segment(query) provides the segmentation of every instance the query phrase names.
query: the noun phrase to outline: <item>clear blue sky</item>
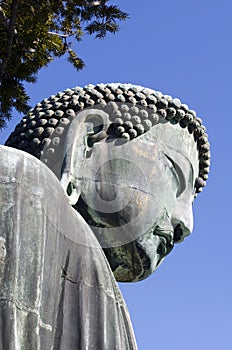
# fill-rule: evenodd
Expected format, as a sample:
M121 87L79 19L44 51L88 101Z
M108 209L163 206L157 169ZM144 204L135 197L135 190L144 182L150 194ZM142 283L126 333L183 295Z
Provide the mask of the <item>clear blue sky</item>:
M206 350L232 350L232 275L231 271L232 219L232 167L231 163L232 97L232 3L228 0L214 1L190 0L162 1L148 0L142 1L115 1L124 10L129 12L131 18L123 24L120 33L115 36L108 36L107 40L99 41L88 38L76 46L76 50L86 63L86 68L77 74L65 60L58 60L40 72L37 84L28 86L32 106L44 98L68 87L83 86L88 83L113 82L129 82L150 87L179 98L197 112L204 122L210 138L212 154L212 163L210 176L207 186L194 203L195 223L193 234L174 249L161 266L150 278L142 282L120 285L130 311L138 344L139 350ZM20 117L14 119L7 129L0 133L0 143L4 143L6 138Z

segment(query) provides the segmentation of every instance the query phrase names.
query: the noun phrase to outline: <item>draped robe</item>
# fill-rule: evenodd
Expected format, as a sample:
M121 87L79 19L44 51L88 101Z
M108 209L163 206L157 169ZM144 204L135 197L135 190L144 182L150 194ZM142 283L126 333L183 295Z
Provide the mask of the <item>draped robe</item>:
M27 153L8 147L0 146L0 349L9 350L117 350L136 350L137 348L127 308L102 249L88 225L84 220L70 205L64 191L55 175L41 162Z

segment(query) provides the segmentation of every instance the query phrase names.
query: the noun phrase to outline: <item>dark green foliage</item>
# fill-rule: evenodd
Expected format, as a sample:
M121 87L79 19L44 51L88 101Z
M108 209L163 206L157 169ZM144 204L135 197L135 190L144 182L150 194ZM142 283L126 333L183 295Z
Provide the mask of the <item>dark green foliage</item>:
M29 110L28 102L29 98L23 84L25 82L30 82L35 83L37 74L41 68L46 66L56 57L60 57L66 54L69 62L78 70L84 68L84 63L72 49L72 40L80 41L84 33L91 35L101 39L105 37L107 32L115 34L119 29L118 21L126 20L129 16L120 10L117 6L109 5L105 5L107 1L61 0L4 0L0 2L0 128L5 127L5 121L11 118L12 108L20 112L25 113Z

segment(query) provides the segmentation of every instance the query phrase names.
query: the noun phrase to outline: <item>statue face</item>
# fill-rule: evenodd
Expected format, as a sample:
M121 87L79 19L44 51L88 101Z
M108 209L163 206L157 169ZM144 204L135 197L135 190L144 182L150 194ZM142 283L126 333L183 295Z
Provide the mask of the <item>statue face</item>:
M157 267L163 259L172 249L175 242L183 240L192 231L193 225L192 204L194 196L194 181L198 172L198 162L196 145L192 136L178 125L172 125L165 121L153 127L150 131L131 141L124 143L119 139L104 139L93 143L86 153L77 143L74 147L73 155L74 165L75 187L79 188L80 196L79 201L75 206L91 227L104 250L117 280L122 281L131 281L143 279L150 275Z
M84 218L91 227L103 248L117 280L126 281L140 280L148 276L171 250L175 242L181 242L193 229L192 204L195 190L200 193L208 177L210 161L209 142L200 118L196 118L196 113L178 99L153 90L129 84L99 84L78 88L70 89L42 101L22 121L8 139L6 144L26 151L40 158L55 174L69 197L69 202Z

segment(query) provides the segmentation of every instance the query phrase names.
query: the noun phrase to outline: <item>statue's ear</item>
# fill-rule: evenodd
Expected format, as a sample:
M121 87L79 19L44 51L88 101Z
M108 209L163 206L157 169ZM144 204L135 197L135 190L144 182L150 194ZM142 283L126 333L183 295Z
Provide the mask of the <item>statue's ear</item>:
M70 205L75 205L79 199L80 191L74 179L70 173L66 172L64 174L63 172L60 182L68 198Z
M90 158L92 152L92 148L96 142L99 142L107 137L107 130L109 126L109 121L108 114L102 111L96 110L91 110L87 111L89 112L86 116L85 120L86 128L86 136L85 140L86 148L85 156L86 158Z
M97 109L86 109L86 110L79 112L71 122L67 133L65 145L65 154L62 165L60 182L64 190L68 197L70 204L72 205L76 204L81 193L80 182L78 179L80 166L82 169L87 158L91 157L92 150L94 143L98 142L107 137L106 131L107 131L109 124L109 118L107 113Z

